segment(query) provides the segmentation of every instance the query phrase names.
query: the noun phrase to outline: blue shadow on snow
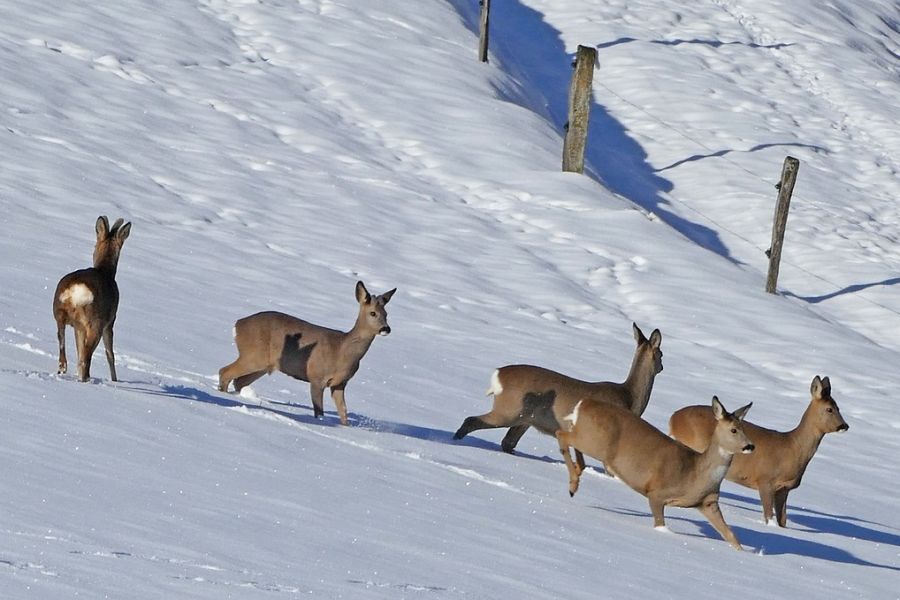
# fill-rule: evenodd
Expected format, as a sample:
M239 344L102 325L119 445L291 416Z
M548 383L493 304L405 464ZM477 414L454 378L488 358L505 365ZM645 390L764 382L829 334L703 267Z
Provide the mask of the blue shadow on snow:
M899 566L875 563L859 558L844 549L818 542L801 539L777 532L754 530L739 526L729 525L742 545L760 550L766 555L795 555L838 563L879 568L900 572ZM721 540L721 536L706 519L700 520L666 514L666 520L690 523L698 528L698 533L678 534L693 537ZM620 515L646 518L648 530L652 524L652 517L651 513L636 510L611 508L593 504L592 508Z
M613 191L635 204L655 214L664 222L698 245L719 255L734 263L739 263L731 254L715 230L677 214L670 209L671 203L663 195L673 190L673 184L658 173L687 162L725 155L739 150L727 149L705 155L694 155L659 170L649 163L647 154L638 142L630 136L626 127L611 115L605 106L597 101L595 96L591 109L590 125L585 157L586 169ZM491 27L491 52L506 65L518 65L525 71L512 73L541 93L554 127L561 132L567 119L568 95L573 54L567 52L561 39L560 32L544 21L543 15L517 0L495 0L492 4ZM792 44L762 45L737 41L675 39L651 41L662 45L701 44L716 48L726 45L743 45L753 48L779 49ZM478 3L471 0L449 0L473 33L478 31ZM796 143L758 144L747 153L774 146L791 146L810 147L818 151L828 151L824 148ZM595 44L598 50L639 39L624 37L614 41ZM511 102L522 102L520 98L506 97Z

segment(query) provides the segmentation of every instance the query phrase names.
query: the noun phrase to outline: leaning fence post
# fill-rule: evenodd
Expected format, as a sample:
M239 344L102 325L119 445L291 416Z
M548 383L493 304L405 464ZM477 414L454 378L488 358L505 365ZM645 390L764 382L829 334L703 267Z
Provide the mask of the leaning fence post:
M781 179L777 187L779 191L777 201L773 226L771 247L766 253L769 258L769 266L766 284L766 292L774 294L776 289L784 237L791 198L799 167L799 160L788 155L784 161Z
M563 153L562 170L569 172L583 173L584 167L584 156L590 112L593 72L597 59L597 52L595 48L579 45L574 65L574 69L569 92L568 121L566 125Z
M488 63L489 20L490 4L490 0L479 0L481 7L479 48L478 53L480 62Z

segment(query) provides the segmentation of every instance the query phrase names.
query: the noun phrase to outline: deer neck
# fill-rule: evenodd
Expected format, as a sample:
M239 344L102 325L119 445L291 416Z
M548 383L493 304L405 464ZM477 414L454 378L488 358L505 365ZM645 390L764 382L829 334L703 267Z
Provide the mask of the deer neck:
M797 427L787 434L791 440L795 454L801 465L806 465L813 457L821 441L824 436L824 432L815 424L813 414L814 407L811 403L804 413Z
M635 355L628 376L623 385L631 400L631 409L633 413L639 416L644 412L649 401L655 377L653 359L652 355L648 356L639 350Z
M352 329L347 333L342 341L342 347L346 356L358 360L366 353L373 341L376 333L362 325L362 316L357 321Z
M700 454L697 460L697 470L698 480L704 482L708 485L718 486L724 478L733 460L734 454L723 449L714 434L710 444L704 452Z
M94 257L94 269L102 272L114 278L116 274L118 258L117 256L110 256L105 253Z

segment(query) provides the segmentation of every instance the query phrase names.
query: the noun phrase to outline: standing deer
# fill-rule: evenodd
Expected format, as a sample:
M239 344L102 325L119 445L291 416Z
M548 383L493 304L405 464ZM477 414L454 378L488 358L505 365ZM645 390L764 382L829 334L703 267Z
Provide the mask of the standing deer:
M234 337L239 353L237 360L219 370L219 390L225 392L233 380L236 393L262 376L277 370L296 379L309 382L315 418L324 418L323 397L325 388L329 388L343 426L348 424L344 392L347 383L358 370L360 361L369 348L376 335L390 334L385 307L395 292L396 288L378 296L371 296L363 283L358 281L355 292L359 310L354 327L347 332L322 327L280 312L261 312L238 320L235 325Z
M511 365L502 367L494 371L487 394L494 397L492 410L484 415L467 417L454 435L454 439L461 439L476 429L510 427L501 444L502 451L511 453L524 433L532 426L545 434L553 435L559 430L562 418L571 413L576 403L583 399L597 400L621 406L640 417L648 404L655 376L663 370L660 331L655 329L648 340L637 325L633 323L633 333L637 345L628 377L623 383L581 381L544 368L528 365Z
M588 400L579 401L571 415L566 417L567 425L556 434L569 474L569 493L574 497L584 466L583 456L577 455L577 464L573 463L569 450L570 446L604 462L631 488L648 498L656 527L664 527L664 507L668 505L680 507L695 507L705 516L722 537L738 550L743 549L721 514L718 502L720 485L735 453L752 453L755 447L742 428L742 421L751 403L729 414L714 395L711 406L715 422L709 447L702 454L668 437L645 421L619 406Z
M119 293L115 278L120 253L123 245L130 233L131 222L123 224L123 219L117 219L111 228L106 216L99 216L95 226L97 238L93 258L93 267L72 272L64 276L58 283L53 300L53 314L56 321L59 347L59 361L58 374L67 373L67 362L65 346L65 326L70 325L74 328L78 363L78 377L83 382L89 380L92 356L102 336L112 381L117 381L113 343L113 331L119 299Z
M756 450L751 456L736 456L726 476L729 480L759 491L765 523L769 523L773 516L773 510L779 526L786 527L786 505L789 492L799 486L806 467L814 455L824 435L831 432L845 432L850 428L842 417L836 403L831 396L830 378L815 376L811 385L811 401L796 428L788 432L779 432L746 422L743 427L756 445ZM709 442L714 428L713 416L706 406L689 406L676 411L671 417L669 423L670 434L683 443L698 451L703 451Z

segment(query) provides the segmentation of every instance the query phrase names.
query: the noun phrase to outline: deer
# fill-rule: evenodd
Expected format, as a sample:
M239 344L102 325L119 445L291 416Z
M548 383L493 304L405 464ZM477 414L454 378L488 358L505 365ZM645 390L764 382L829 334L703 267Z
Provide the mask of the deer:
M235 361L220 369L218 390L226 393L231 382L237 393L264 375L277 371L310 384L310 392L315 418L324 419L323 397L325 388L329 388L342 425L348 425L348 420L344 392L348 382L358 370L361 360L377 335L384 336L391 332L385 307L396 292L395 288L379 296L371 296L362 281L358 281L354 290L359 309L355 325L346 332L320 326L280 312L269 311L256 313L238 320L234 327L234 337L239 355Z
M779 527L786 527L787 517L786 506L789 492L799 486L805 471L825 434L833 432L846 432L849 428L831 394L831 384L828 377L815 376L810 386L811 400L796 427L789 432L778 432L746 421L743 428L756 445L756 451L750 456L736 456L726 475L726 479L759 491L764 521L767 525L775 518ZM713 416L706 406L688 406L676 411L669 420L670 435L697 451L703 451L710 442L714 427Z
M704 452L698 452L667 436L644 420L619 406L587 399L578 402L570 415L565 416L566 425L555 434L569 474L569 494L574 496L579 486L580 477L585 467L582 453L594 457L610 467L623 482L648 499L656 528L665 528L664 506L695 507L703 514L721 536L737 550L742 550L742 546L722 516L718 501L720 485L736 453L753 453L754 444L743 429L743 420L752 403L729 414L717 397L713 395L711 408L715 423L709 445ZM576 448L576 463L572 459L569 447Z
M523 434L532 426L542 433L553 436L559 430L562 418L571 413L577 402L583 399L597 400L620 406L638 416L642 415L649 401L655 377L663 370L660 331L656 328L648 339L634 322L633 331L636 347L629 374L624 382L592 382L582 381L541 367L529 365L508 365L494 371L487 394L494 397L491 411L483 415L467 417L453 436L458 441L474 430L510 427L500 444L505 453L512 453Z
M54 293L52 311L56 322L59 351L58 375L66 374L68 368L65 343L66 325L74 328L77 356L78 379L82 382L89 381L92 356L101 338L103 339L111 380L117 382L113 344L113 332L119 300L119 290L115 279L120 252L132 226L119 217L110 228L107 216L100 216L95 224L96 238L92 267L71 272L61 278Z

